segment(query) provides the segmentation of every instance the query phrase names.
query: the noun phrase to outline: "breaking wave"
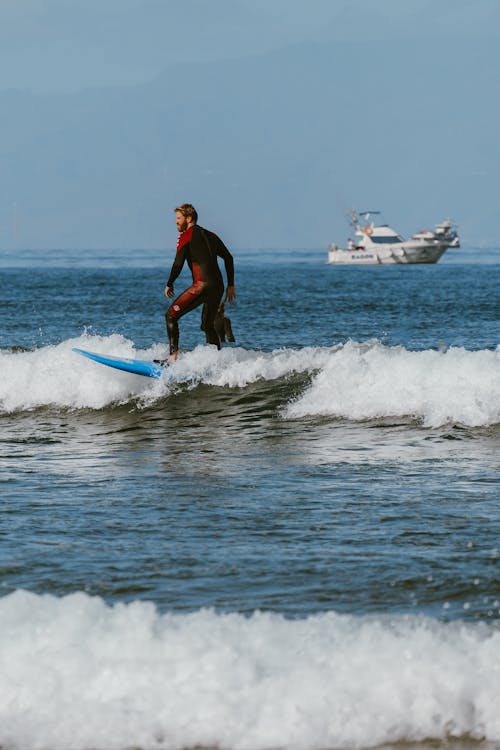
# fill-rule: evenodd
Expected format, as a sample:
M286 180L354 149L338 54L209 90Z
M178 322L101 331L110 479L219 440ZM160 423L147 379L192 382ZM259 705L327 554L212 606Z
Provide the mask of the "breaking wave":
M431 618L401 617L357 617L331 612L293 621L276 614L255 613L250 617L204 610L188 614L160 614L150 602L111 605L80 592L61 598L18 591L0 599L0 746L7 748L49 748L53 750L152 748L226 747L235 750L266 750L270 748L361 748L387 743L463 737L500 741L500 630L493 625L440 622Z
M200 346L184 355L166 370L164 378L153 380L105 368L72 352L74 346L115 356L149 359L165 357L165 344L158 344L146 350L136 350L133 342L116 334L104 337L86 335L31 351L0 351L0 410L8 413L50 406L72 409L99 409L132 401L149 405L183 388L191 388L201 384L222 388L243 388L259 380L271 382L301 373L305 376L303 391L295 400L283 405L282 414L285 418L328 417L358 421L395 417L415 419L430 427L453 423L474 427L500 423L500 349L473 351L452 347L446 351L409 351L402 347L390 347L376 341L362 343L350 342L330 347L314 347L263 352L234 347L224 349L219 353L212 347Z

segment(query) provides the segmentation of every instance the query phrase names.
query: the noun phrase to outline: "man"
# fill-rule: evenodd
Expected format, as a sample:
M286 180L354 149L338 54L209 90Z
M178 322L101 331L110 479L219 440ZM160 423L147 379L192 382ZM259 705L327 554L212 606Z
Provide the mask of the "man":
M220 339L214 325L214 320L217 313L224 289L223 281L216 257L221 257L224 261L227 278L226 300L231 303L236 297L234 282L234 265L232 255L217 235L204 229L197 224L198 216L194 207L190 204L183 204L175 208L176 224L179 234L176 255L164 293L169 299L174 297L174 283L181 271L186 260L192 273L193 283L174 300L166 314L166 324L169 341L170 360L176 360L178 356L179 331L178 320L184 315L206 302L204 328L207 342L221 348Z

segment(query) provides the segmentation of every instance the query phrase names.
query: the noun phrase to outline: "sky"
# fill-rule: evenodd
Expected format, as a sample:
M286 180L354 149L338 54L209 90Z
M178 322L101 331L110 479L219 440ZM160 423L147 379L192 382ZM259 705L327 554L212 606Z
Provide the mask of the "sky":
M419 38L432 44L444 39L450 45L469 38L498 39L498 0L306 0L145 0L0 0L0 89L18 88L41 92L74 91L90 86L126 85L148 81L172 63L218 60L263 53L305 41L327 42L378 39L390 42L399 38Z
M203 224L226 233L236 247L321 247L346 240L345 214L351 207L381 209L398 231L410 233L449 216L457 222L466 241L480 245L499 243L497 194L500 58L500 2L489 0L182 0L0 0L0 247L161 247L176 244L169 207L185 200L196 202Z

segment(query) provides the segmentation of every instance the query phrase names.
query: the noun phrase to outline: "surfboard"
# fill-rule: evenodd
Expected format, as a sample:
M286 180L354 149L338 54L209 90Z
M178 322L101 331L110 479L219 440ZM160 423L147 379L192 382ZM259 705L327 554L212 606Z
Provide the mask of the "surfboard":
M98 363L107 366L134 374L152 378L159 378L165 371L166 367L152 361L135 359L123 358L100 354L77 348L73 348L73 351Z

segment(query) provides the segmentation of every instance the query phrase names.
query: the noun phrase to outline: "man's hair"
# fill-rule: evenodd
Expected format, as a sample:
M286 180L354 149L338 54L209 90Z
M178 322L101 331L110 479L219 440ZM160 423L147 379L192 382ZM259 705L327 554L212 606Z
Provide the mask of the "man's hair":
M196 224L198 219L198 215L196 210L192 204L185 203L175 208L174 211L175 212L179 211L186 218L191 217L194 223Z

